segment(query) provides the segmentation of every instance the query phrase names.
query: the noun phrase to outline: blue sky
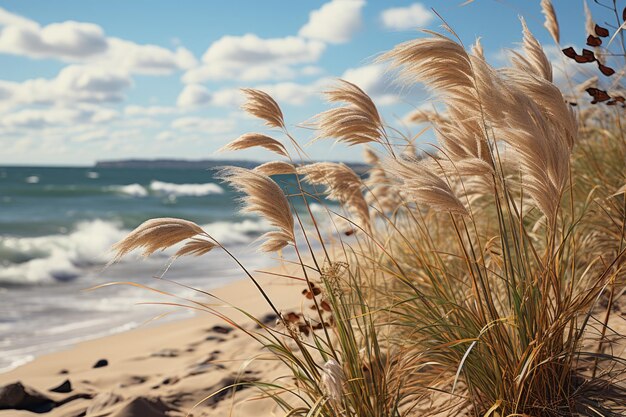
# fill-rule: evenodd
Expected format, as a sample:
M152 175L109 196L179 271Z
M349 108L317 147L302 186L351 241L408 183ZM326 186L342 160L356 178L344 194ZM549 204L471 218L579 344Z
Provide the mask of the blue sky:
M439 30L440 20L430 11L433 7L455 30L467 46L480 36L487 56L494 65L504 65L503 49L516 48L522 36L518 16L524 16L536 37L553 51L557 51L543 24L538 0L477 0L461 8L462 0L401 1L347 0L307 1L218 1L110 0L103 2L76 0L13 0L0 3L0 164L88 165L97 160L139 157L204 158L230 157L266 160L272 155L254 151L240 154L218 154L214 151L246 131L264 131L260 122L245 116L238 108L241 103L240 87L260 87L274 96L282 107L293 133L304 143L312 138L312 131L295 127L327 107L319 93L338 76L360 84L376 101L388 123L417 132L419 126L408 126L401 121L412 109L428 104L428 95L418 86L398 86L382 66L372 63L372 58L398 43L420 35L415 28ZM562 47L584 43L583 0L554 0L561 27ZM361 151L322 141L307 149L312 159L359 160ZM601 22L602 10L591 8Z

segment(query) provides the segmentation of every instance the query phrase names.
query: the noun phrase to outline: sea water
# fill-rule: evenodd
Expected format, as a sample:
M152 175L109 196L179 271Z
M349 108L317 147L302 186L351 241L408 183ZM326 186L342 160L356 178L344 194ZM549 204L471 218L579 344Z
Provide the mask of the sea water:
M65 347L79 341L133 328L165 312L173 312L179 317L188 313L183 309L141 304L145 302L173 301L139 288L123 285L114 285L87 292L92 287L116 281L128 281L163 289L183 297L198 296L192 291L159 279L168 264L173 251L166 251L142 260L135 252L117 264L105 267L111 256L110 247L143 221L156 217L178 217L196 222L234 253L250 269L269 267L277 262L273 258L256 255L254 240L272 228L260 218L238 215L235 192L215 178L213 171L198 169L0 167L0 373L28 361L38 355ZM204 291L244 277L235 263L222 252L214 251L200 258L179 258L167 271L166 278Z

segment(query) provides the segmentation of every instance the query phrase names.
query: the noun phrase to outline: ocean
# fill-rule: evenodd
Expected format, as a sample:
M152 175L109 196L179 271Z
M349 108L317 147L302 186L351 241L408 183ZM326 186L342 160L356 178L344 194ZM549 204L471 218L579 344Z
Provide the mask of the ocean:
M168 264L171 252L158 253L145 260L132 253L121 262L105 268L111 257L110 247L143 221L155 217L177 217L195 221L231 250L251 270L277 264L275 257L257 255L254 240L270 228L262 219L238 214L235 192L219 182L210 170L198 169L14 167L0 167L0 373L32 360L37 355L64 348L76 342L134 328L165 312L173 312L172 318L192 315L189 311L139 303L165 300L150 292L136 287L118 285L86 291L94 286L115 281L130 281L171 291L178 296L193 296L193 292L157 278ZM168 271L166 277L189 286L206 290L243 278L243 274L223 252L214 251L200 258L179 258ZM293 179L279 178L279 183L289 184Z

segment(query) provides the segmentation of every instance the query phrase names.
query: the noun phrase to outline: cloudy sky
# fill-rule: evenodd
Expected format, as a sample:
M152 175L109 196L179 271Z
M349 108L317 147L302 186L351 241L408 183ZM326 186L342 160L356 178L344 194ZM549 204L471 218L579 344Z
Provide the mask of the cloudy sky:
M518 16L524 15L532 31L545 45L554 45L544 27L538 0L479 0L460 8L461 0L400 1L332 0L265 1L119 0L95 1L73 0L1 0L0 11L0 164L61 165L88 165L97 160L142 157L203 158L232 157L264 160L272 155L253 153L215 155L215 150L244 132L263 131L261 123L242 114L240 87L256 87L271 93L281 105L293 133L304 143L314 136L310 130L296 127L327 107L319 93L340 76L356 83L377 101L387 122L408 130L402 119L412 108L427 105L428 95L419 87L394 84L382 65L373 64L373 57L398 43L420 35L415 28L440 29L441 21L430 9L434 8L458 33L467 46L481 36L487 57L496 65L504 64L504 49L517 47L521 32ZM554 0L561 24L563 45L579 44L583 31L582 0ZM306 149L313 159L360 160L360 152L322 140Z

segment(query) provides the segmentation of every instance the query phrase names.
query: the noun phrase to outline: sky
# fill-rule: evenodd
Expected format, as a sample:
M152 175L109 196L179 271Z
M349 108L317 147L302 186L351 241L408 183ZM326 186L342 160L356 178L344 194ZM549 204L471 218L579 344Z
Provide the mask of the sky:
M263 1L121 0L93 1L77 0L0 0L0 165L90 165L99 160L135 158L242 159L271 160L272 154L254 150L241 153L215 153L221 147L245 132L268 132L260 122L239 110L243 100L240 87L259 88L271 94L281 106L291 133L304 145L316 135L302 124L329 107L321 94L339 77L358 84L373 98L386 122L405 132L421 130L404 122L411 110L429 105L429 93L421 86L400 85L384 65L373 62L376 56L399 43L424 35L418 29L441 31L442 18L456 31L465 45L471 45L480 36L488 60L495 66L506 64L506 50L518 48L521 37L520 15L524 17L534 35L556 56L558 51L543 24L539 0L476 0L462 7L463 0L398 1L334 0ZM553 0L561 28L561 47L584 44L583 0ZM334 144L333 140L320 140L305 148L311 159L359 161L361 150ZM433 140L427 134L419 141Z

